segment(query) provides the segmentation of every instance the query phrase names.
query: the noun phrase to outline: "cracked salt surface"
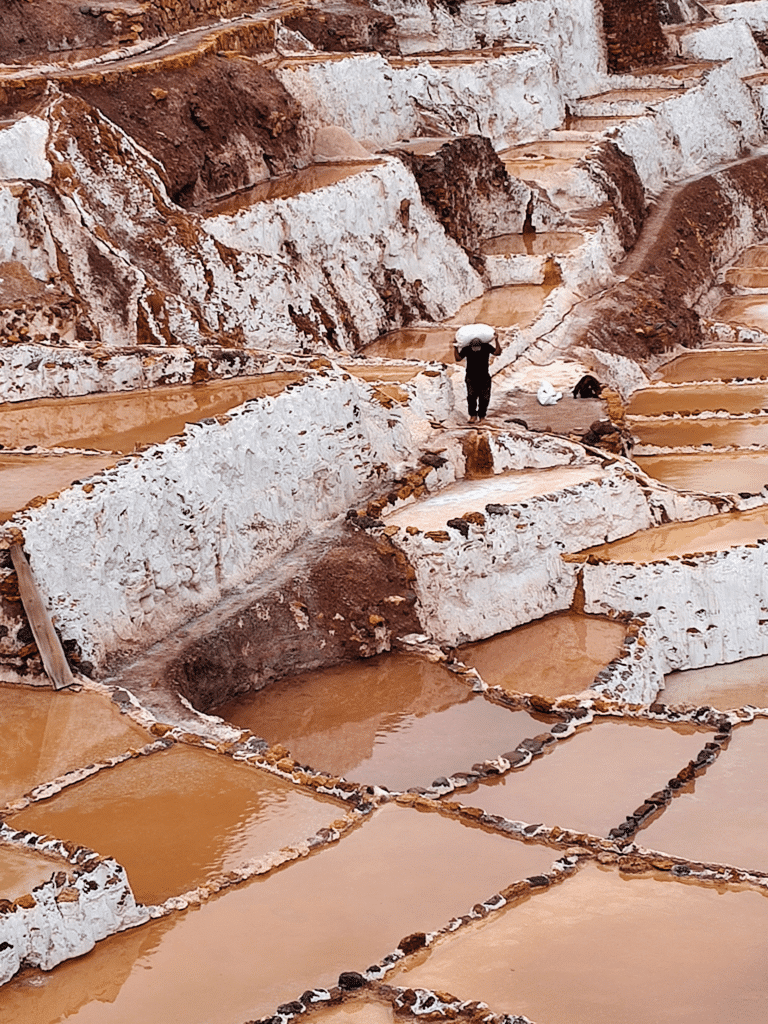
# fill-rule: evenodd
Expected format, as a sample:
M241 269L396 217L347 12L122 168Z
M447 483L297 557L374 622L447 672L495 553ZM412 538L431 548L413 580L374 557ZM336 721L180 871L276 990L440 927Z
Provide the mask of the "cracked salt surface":
M422 530L443 529L447 520L471 511L485 512L486 504L516 504L538 495L550 493L590 481L602 479L606 475L598 466L560 467L531 471L515 471L475 480L465 480L447 487L435 494L385 515L386 525L412 526Z
M441 940L430 954L419 955L411 967L398 967L388 980L395 984L450 992L462 999L483 999L493 1012L524 1014L537 1024L596 1021L626 1024L714 1021L763 1024L768 988L765 966L768 950L768 898L757 891L686 884L657 874L631 878L589 863L572 878L522 903Z

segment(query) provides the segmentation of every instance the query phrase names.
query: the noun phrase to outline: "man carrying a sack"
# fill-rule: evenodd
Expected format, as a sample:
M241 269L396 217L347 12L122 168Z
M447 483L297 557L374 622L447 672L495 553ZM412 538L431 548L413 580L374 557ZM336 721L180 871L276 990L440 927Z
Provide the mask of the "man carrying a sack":
M456 332L454 346L454 355L457 362L466 358L466 383L469 420L474 423L484 419L489 405L491 390L491 377L489 371L489 361L491 357L500 355L501 349L494 328L486 324L477 323L461 327Z

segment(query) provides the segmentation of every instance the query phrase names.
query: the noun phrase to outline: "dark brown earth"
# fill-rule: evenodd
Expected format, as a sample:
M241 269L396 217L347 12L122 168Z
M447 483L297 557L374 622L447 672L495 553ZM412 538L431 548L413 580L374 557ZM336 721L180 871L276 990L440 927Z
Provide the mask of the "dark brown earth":
M374 655L394 643L399 636L420 631L412 585L413 574L403 554L383 538L379 541L350 525L310 562L300 562L295 577L267 587L248 607L241 607L219 623L216 629L183 646L162 669L163 684L179 691L196 707L206 712L246 690L256 690L282 676Z
M660 22L660 13L657 0L602 0L609 73L621 73L641 66L662 63L668 52L667 44Z
M273 73L247 58L207 56L170 76L160 70L140 75L126 73L110 77L101 84L71 83L67 89L98 109L154 155L165 168L169 194L178 205L189 206L241 189L269 177L310 163L297 131L301 110Z
M736 223L736 213L726 190L712 174L688 183L668 197L663 206L652 210L635 250L628 258L623 269L628 277L591 306L589 323L584 332L584 341L592 347L642 360L678 345L694 347L702 343L703 335L699 316L691 307L712 284L721 264L721 251ZM759 235L768 231L768 157L758 156L720 172L732 179L742 198L751 207Z
M604 141L584 158L584 162L591 175L608 196L612 206L612 213L618 227L620 239L625 250L629 250L636 242L645 219L646 206L644 189L632 159L610 141Z
M399 54L399 44L396 34L396 23L393 17L371 9L361 3L346 3L342 5L326 4L285 18L284 23L287 28L300 33L318 49L329 52L357 52L378 51L385 54Z

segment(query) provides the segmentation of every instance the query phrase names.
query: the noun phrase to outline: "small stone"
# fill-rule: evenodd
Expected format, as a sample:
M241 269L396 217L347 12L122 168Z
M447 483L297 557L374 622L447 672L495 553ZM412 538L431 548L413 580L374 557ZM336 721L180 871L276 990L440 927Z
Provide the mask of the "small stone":
M339 977L338 982L339 987L344 990L352 990L364 987L367 983L363 975L357 972L342 972Z

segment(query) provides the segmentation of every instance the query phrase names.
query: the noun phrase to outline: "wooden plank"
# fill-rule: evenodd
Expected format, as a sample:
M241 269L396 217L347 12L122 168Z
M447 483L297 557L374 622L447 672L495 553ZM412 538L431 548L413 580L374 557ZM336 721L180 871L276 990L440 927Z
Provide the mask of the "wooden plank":
M19 591L24 609L47 674L57 690L75 685L75 680L72 674L59 638L56 632L50 615L35 582L31 569L20 544L13 544L10 548L11 557L18 579Z

